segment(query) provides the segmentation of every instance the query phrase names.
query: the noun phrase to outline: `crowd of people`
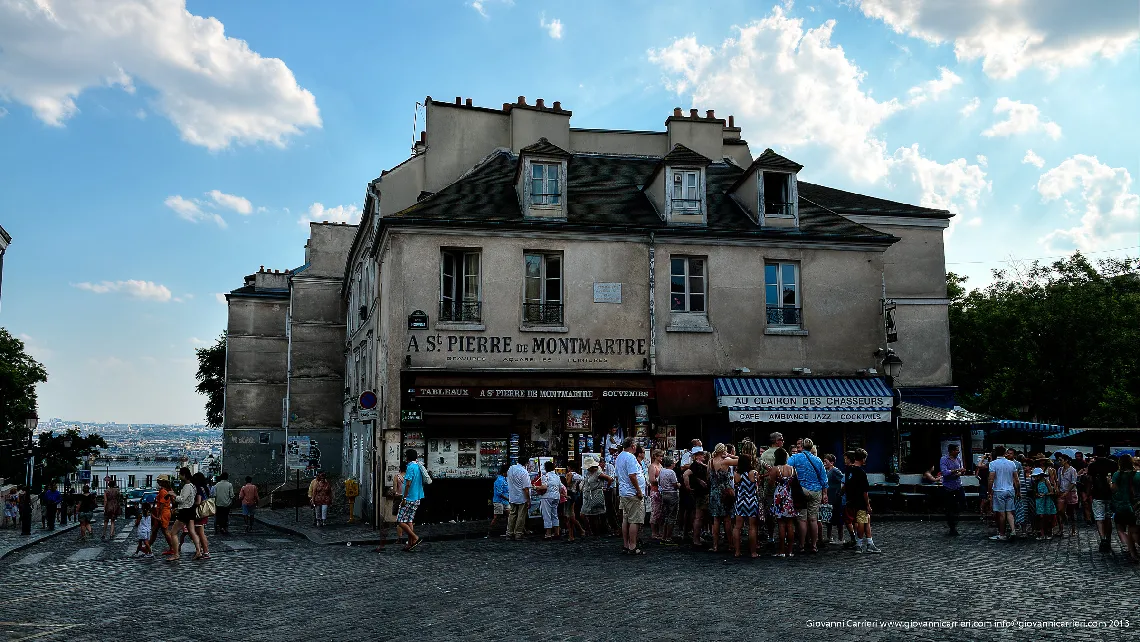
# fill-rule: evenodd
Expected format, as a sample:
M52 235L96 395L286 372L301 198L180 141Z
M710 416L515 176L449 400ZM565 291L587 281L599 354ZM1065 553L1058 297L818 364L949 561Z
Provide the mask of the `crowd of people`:
M541 470L530 470L525 452L514 465L503 465L493 486L491 534L517 541L527 536L527 520L541 518L544 540L578 541L581 537L622 536L622 555L645 555L644 540L670 547L686 543L695 550L729 551L735 556L759 557L765 545L773 556L782 558L819 553L820 545L843 545L859 553L882 553L872 536L870 489L864 468L869 454L861 448L843 454L845 470L837 468L835 454L819 455L812 439L803 439L786 449L782 433L772 433L768 448L744 440L738 454L732 445L718 444L709 453L697 439L677 462L657 449L648 452L632 438L607 443L608 453L602 459L586 456L581 466L558 470L552 460L545 461ZM414 518L431 478L415 450L408 450L396 481L397 504L396 521L406 551L414 550L422 540L414 531Z

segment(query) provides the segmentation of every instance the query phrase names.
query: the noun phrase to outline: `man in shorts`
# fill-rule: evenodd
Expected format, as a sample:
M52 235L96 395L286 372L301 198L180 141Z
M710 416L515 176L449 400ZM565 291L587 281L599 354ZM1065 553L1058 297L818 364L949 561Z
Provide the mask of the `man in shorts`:
M999 445L994 447L989 468L988 493L997 523L998 533L989 539L996 541L1006 541L1012 539L1016 526L1015 512L1017 499L1021 497L1020 480L1017 472L1017 463L1005 457L1006 451L1004 446ZM1009 530L1008 534L1003 532L1007 525Z
M408 553L418 547L422 540L414 531L414 517L424 496L423 489L423 477L421 466L417 461L418 455L417 450L409 449L405 453L407 462L402 502L396 518L398 531L407 537L407 543L402 550Z
M1111 552L1110 536L1111 532L1110 518L1112 514L1110 510L1112 497L1111 482L1111 477L1118 469L1116 462L1110 457L1107 446L1098 444L1094 449L1094 459L1088 464L1087 471L1090 489L1092 517L1095 521L1100 541L1099 552Z
M622 443L623 449L616 459L615 466L622 517L623 554L645 555L638 545L638 531L645 518L644 494L642 490L644 475L643 470L634 453L636 447L633 437L628 437Z
M494 533L496 523L501 516L506 521L508 516L510 503L509 496L509 485L507 477L510 465L504 462L500 467L499 473L494 483L492 501L493 514L488 533L486 537L488 540ZM508 533L504 533L502 537L507 537Z
M245 523L245 532L248 533L252 531L254 517L259 499L259 493L256 485L253 484L251 475L245 478L246 484L239 490L239 499L242 505L242 512Z

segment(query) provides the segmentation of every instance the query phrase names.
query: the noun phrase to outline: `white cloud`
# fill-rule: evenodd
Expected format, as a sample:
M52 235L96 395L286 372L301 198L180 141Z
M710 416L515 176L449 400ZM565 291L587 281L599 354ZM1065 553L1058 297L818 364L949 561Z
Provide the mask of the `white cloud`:
M967 219L964 224L971 227L980 227L983 222L983 218L979 216L974 216L974 217Z
M0 3L0 38L4 55L0 57L0 96L28 106L45 124L60 126L79 111L76 100L86 89L116 86L133 94L136 81L156 91L155 107L173 122L186 142L216 150L232 145L265 142L280 146L304 127L321 127L321 120L314 96L298 84L291 70L278 58L265 58L250 49L246 41L226 36L221 21L190 14L183 0L6 0Z
M513 6L513 0L472 0L469 5L482 16L485 18L489 17L487 10L489 5L497 3L507 6Z
M921 156L918 144L909 147L899 148L894 155L899 170L910 174L911 179L921 188L920 206L929 207L954 211L959 211L966 208L975 209L982 193L991 190L991 183L986 180L986 174L980 165L970 165L963 157L943 164Z
M959 110L963 117L968 117L971 115L977 110L981 103L980 99L978 97L974 97L969 101Z
M240 196L223 193L215 189L206 193L216 204L247 216L253 212L253 206L249 200Z
M227 304L227 299L226 301L225 293L215 293L215 300L219 303L225 305Z
M181 219L196 223L202 221L212 221L219 225L219 227L226 228L227 224L221 216L213 212L209 212L202 209L203 203L197 199L187 199L179 195L173 195L166 198L164 202L165 205L176 212Z
M1066 251L1074 249L1093 251L1136 245L1136 230L1140 224L1140 196L1131 192L1131 176L1126 168L1113 168L1100 162L1096 157L1078 154L1067 159L1041 176L1036 187L1045 203L1060 199L1079 189L1081 202L1079 206L1064 198L1068 212L1081 215L1080 225L1066 229L1057 229L1040 239L1051 251Z
M1042 168L1045 164L1045 160L1030 149L1029 148L1021 162L1024 164L1031 164L1038 168Z
M988 158L984 155L978 154L976 158L977 163L982 167L988 167Z
M993 110L993 114L1006 114L1006 119L996 122L981 134L988 137L1005 136L1042 131L1052 139L1058 139L1061 135L1061 127L1055 123L1041 118L1039 109L1034 105L1012 100L1006 97L1000 97Z
M554 39L562 39L562 34L563 26L560 20L556 18L549 22L546 21L544 13L540 18L540 27L548 31L550 37Z
M908 93L911 95L910 104L917 105L922 103L929 99L937 100L943 94L947 92L953 87L962 83L962 79L957 75L945 67L940 67L940 77L920 84L910 89Z
M190 343L196 346L205 346L213 344L211 341L203 340L196 337L190 337L189 340Z
M865 74L847 57L842 47L830 44L834 20L804 31L802 20L790 18L777 6L768 17L737 28L739 33L715 48L699 44L694 36L677 39L667 47L648 50L649 59L666 73L666 86L680 95L690 93L693 104L712 104L749 119L752 126L749 137L773 148L816 145L829 150L843 170L858 181L873 182L887 175L891 162L885 143L875 130L883 121L903 107L895 98L881 103L869 95L861 85Z
M299 223L305 225L314 222L347 223L358 224L361 212L355 204L345 205L329 208L318 202L312 204L309 208L307 213L300 218Z
M124 281L103 281L98 283L84 282L72 284L76 288L98 294L115 293L122 293L135 298L162 302L166 302L172 299L171 291L165 286L150 281L134 280L126 280Z
M895 31L936 44L953 42L958 60L982 59L983 72L994 78L1011 78L1033 66L1054 73L1062 68L1083 65L1098 57L1116 57L1132 45L1140 34L1134 2L1098 2L1093 6L1069 0L998 1L992 0L858 0L861 10L866 16L882 20Z

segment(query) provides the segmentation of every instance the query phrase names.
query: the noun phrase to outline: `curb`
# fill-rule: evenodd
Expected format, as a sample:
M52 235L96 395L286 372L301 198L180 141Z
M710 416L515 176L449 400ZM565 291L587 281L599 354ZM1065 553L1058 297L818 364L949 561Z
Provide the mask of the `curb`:
M334 541L326 541L315 539L302 529L291 527L286 525L269 522L255 516L255 521L273 530L303 537L309 542L321 545L331 546L386 545L398 542L399 538L377 537L379 536L342 539ZM418 528L426 541L452 541L468 539L483 539L485 534L482 530L465 533L453 533L434 535L430 533L432 524L425 524ZM395 530L395 525L384 528L384 535Z
M24 542L0 554L0 559L3 559L17 552L21 551L44 541L72 530L78 527L79 523L74 523L69 522L67 526L59 526L53 531L41 537Z

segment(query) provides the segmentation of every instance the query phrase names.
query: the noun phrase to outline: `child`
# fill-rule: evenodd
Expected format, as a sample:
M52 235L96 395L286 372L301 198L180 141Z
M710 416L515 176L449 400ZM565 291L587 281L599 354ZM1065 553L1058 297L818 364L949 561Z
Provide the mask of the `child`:
M843 507L843 498L844 476L835 464L836 455L828 453L823 458L826 471L831 517L826 523L826 542L839 545L843 545L844 514ZM833 525L837 531L835 539L831 538Z
M883 553L873 542L871 527L871 508L869 498L869 483L866 473L863 469L868 455L866 450L859 448L853 452L853 459L849 468L849 478L846 485L846 501L854 515L856 543L856 553Z
M489 539L495 530L495 526L499 517L503 515L507 515L509 508L509 489L507 479L507 475L510 465L504 462L500 467L498 476L494 482L492 499L493 515L488 534L484 539ZM506 532L501 537L507 537Z
M140 507L139 513L136 518L136 534L138 543L136 548L135 555L137 558L140 554L144 557L153 558L150 545L153 524L151 513L152 508L150 503L143 503Z
M662 508L659 520L661 524L662 544L666 546L676 546L677 544L673 539L673 530L678 518L679 494L680 485L674 468L675 462L667 456L663 461L663 467L659 473L657 482L661 499ZM658 519L656 512L653 516Z
M1035 501L1035 513L1038 519L1037 530L1037 539L1052 540L1054 527L1053 521L1056 515L1057 509L1054 497L1055 492L1051 481L1043 469L1038 467L1032 470L1032 488Z

